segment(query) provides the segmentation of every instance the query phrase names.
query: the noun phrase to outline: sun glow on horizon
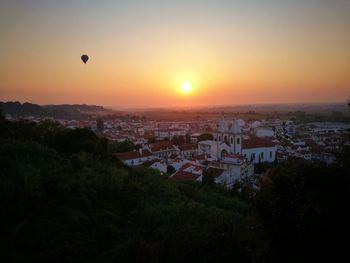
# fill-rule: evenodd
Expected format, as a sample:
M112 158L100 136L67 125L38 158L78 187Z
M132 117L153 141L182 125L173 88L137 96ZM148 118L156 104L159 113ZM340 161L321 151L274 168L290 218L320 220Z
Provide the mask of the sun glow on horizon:
M188 81L185 81L181 83L180 88L182 93L186 95L192 92L192 83Z
M254 4L244 0L228 1L207 1L187 0L185 5L180 1L90 1L87 5L84 0L68 1L55 1L51 4L40 4L41 1L14 1L1 1L0 16L1 33L5 36L0 44L0 101L17 101L44 104L79 104L141 106L177 106L281 103L342 101L349 96L350 77L349 20L350 1L339 0L327 1L317 1L311 4L307 1L263 1L253 0ZM87 64L82 63L80 56L85 53L90 56Z

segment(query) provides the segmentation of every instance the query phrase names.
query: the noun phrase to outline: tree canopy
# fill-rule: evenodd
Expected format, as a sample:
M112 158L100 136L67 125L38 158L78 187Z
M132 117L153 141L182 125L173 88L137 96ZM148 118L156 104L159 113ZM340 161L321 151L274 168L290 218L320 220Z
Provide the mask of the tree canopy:
M100 138L88 129L67 129L54 122L35 123L27 122L9 122L0 117L0 262L221 262L308 262L317 260L330 262L346 251L344 239L348 226L347 203L349 199L349 149L345 148L338 158L338 163L331 166L306 162L285 162L272 168L258 191L251 195L240 194L236 189L230 191L214 184L212 176L207 173L204 184L190 181L174 181L155 170L143 167L129 167L124 165L113 156L113 147L106 139Z

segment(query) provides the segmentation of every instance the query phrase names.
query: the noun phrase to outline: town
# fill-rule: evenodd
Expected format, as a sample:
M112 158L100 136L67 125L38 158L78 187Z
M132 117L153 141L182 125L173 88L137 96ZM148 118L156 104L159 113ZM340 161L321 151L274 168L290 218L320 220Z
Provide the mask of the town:
M185 180L202 181L205 174L212 176L215 182L231 189L235 184L244 181L256 186L267 171L276 164L293 158L302 159L313 162L324 162L331 165L336 159L336 153L340 146L349 145L348 132L350 124L346 122L313 122L299 123L292 119L269 118L258 120L237 118L232 114L227 114L217 118L206 119L197 117L190 120L153 120L143 117L124 116L109 118L97 117L93 119L75 120L53 119L68 128L88 128L94 131L98 136L107 138L114 145L115 157L131 167L140 165L158 170L161 175L165 175L174 180ZM37 122L47 119L30 116L25 118ZM7 114L8 119L16 119Z

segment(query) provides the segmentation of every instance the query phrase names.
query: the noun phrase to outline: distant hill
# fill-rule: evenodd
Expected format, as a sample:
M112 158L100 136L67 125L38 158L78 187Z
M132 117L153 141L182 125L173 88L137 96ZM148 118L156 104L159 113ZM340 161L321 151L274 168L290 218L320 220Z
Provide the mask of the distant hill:
M91 115L96 115L98 114L112 112L112 110L105 108L101 106L81 104L77 104L71 105L67 104L59 105L39 105L30 103L10 102L0 102L0 107L4 114L8 114L14 117L27 117L31 116L36 117L49 117L65 119L78 119L85 118Z

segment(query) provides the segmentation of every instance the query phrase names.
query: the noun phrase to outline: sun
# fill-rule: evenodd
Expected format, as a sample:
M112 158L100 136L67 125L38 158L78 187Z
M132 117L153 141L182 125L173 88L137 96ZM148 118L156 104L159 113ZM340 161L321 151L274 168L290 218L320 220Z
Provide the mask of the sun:
M192 90L192 84L190 82L186 81L184 81L183 83L182 81L180 88L181 88L181 92L184 94L189 94Z

